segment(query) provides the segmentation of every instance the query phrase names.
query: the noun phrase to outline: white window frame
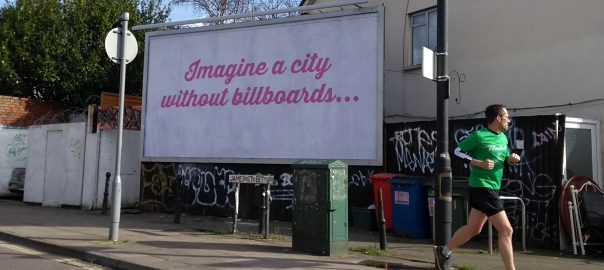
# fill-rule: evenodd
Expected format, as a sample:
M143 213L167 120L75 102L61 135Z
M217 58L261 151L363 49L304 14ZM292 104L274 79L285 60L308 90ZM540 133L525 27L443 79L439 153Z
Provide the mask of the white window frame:
M433 46L429 46L430 34L430 29L431 27L429 18L429 14L434 13L436 16L437 9L435 8L425 10L409 14L409 18L411 27L411 66L421 65L422 61L422 47L426 47L436 51L436 32L435 30L434 42ZM416 58L415 52L416 48L414 46L415 42L415 38L414 31L416 27L427 26L425 29L425 36L428 40L424 40L423 44L417 48L418 53ZM423 23L415 23L413 18L420 16L420 15L425 17ZM432 26L437 28L437 25Z
M602 178L602 163L601 136L600 123L597 121L584 119L580 118L566 117L565 129L587 129L591 131L591 135L592 155L591 159L592 165L592 173L594 182L600 187L603 187L604 182ZM564 149L563 170L565 179L567 175L566 160L566 136L565 138L564 145Z

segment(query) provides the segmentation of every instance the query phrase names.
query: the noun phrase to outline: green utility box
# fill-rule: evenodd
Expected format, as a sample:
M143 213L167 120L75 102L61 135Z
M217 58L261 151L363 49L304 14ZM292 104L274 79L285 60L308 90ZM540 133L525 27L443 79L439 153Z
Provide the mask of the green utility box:
M348 251L348 165L341 161L323 160L305 160L293 165L294 183L294 196L292 224L292 249L317 255L334 256L347 255Z

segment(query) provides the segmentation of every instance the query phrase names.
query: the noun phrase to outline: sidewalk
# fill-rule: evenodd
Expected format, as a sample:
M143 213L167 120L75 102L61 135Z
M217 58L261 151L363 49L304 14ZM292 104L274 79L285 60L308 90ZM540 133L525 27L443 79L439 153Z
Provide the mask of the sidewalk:
M118 242L108 241L110 216L102 216L99 211L85 211L73 209L43 207L0 199L0 239L26 245L90 262L119 269L333 269L434 269L432 247L428 240L413 240L405 238L388 237L388 254L384 256L370 255L357 251L379 247L377 232L349 229L349 246L351 250L347 256L331 257L306 254L291 249L291 224L287 222L271 222L269 239L257 237L257 222L244 220L239 224L240 234L230 235L231 222L227 218L196 216L183 216L180 224L172 223L173 215L162 213L139 213L135 210L124 210L121 216ZM555 251L532 251L525 253L517 251L515 255L517 269L576 269L587 270L604 269L604 260L589 257L561 254ZM502 265L498 255L488 255L486 243L471 242L477 249L468 248L457 250L454 254L454 266L469 269L501 269Z

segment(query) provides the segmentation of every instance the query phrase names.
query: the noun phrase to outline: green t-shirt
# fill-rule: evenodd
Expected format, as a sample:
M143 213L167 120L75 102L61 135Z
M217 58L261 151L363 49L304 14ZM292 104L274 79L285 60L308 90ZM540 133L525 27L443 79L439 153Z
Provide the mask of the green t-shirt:
M491 159L494 163L494 166L492 170L487 170L477 167L471 166L471 171L469 183L469 187L481 187L499 191L501 185L501 181L503 174L504 163L509 156L508 148L508 141L506 135L502 132L496 134L485 127L471 134L458 145L460 149L466 153L474 159L483 160Z

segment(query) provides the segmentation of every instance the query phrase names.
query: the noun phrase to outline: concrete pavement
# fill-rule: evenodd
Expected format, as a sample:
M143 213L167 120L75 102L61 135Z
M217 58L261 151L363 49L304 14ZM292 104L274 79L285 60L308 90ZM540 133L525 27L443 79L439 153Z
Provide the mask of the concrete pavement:
M387 255L371 255L379 246L377 232L349 229L349 253L345 256L334 257L318 256L299 252L291 249L291 223L271 221L269 240L255 234L258 225L255 220L244 220L239 224L240 234L230 235L231 221L227 218L202 216L183 216L180 224L173 224L173 215L162 213L140 213L136 210L124 210L121 215L119 241L108 241L110 216L102 216L99 211L85 211L77 209L53 208L0 199L0 239L39 248L51 252L118 269L333 269L434 269L431 243L427 240L416 240L389 236ZM531 250L527 253L515 251L517 269L578 269L587 270L604 269L604 260L590 257L570 255L554 251ZM488 254L486 243L470 242L469 247L455 251L453 264L458 268L469 269L503 269L499 256Z

